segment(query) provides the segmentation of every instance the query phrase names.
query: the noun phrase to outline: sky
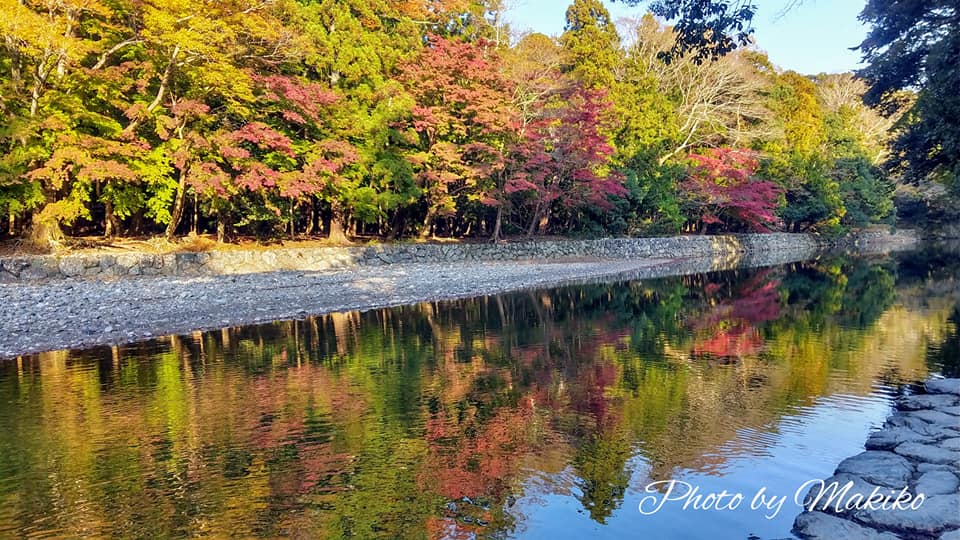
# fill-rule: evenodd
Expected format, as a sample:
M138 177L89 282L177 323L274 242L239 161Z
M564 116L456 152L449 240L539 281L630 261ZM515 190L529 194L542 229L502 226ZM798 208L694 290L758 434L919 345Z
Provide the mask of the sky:
M848 49L859 44L865 36L867 29L856 17L865 5L866 0L806 0L784 13L784 9L791 0L756 0L758 11L753 22L757 46L767 52L772 62L784 69L797 71L803 74L834 73L853 70L860 67L860 53ZM529 30L557 36L563 31L565 10L569 2L565 0L512 0L512 7L506 17L515 31ZM608 0L604 0L614 20L623 17L639 17L646 11L644 6L629 7L620 2L613 4Z

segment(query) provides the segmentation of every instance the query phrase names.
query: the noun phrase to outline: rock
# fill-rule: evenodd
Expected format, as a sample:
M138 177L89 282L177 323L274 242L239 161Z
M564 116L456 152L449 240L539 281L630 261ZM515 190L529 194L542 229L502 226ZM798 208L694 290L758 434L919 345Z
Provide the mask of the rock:
M85 269L84 261L81 257L71 256L60 258L58 266L60 273L68 277L74 277L82 275Z
M960 426L960 419L952 415L936 410L920 410L907 413L914 418L918 418L928 423L949 426Z
M936 444L941 448L954 451L960 451L960 437L956 437L943 440Z
M924 431L938 441L960 437L960 426L931 425Z
M898 400L897 405L899 409L910 411L926 409L935 409L942 410L942 408L957 405L960 401L960 396L949 394L918 394L905 397Z
M885 424L885 427L904 427L925 435L928 434L930 423L923 420L915 416L911 413L896 413L888 418Z
M960 529L950 531L943 534L937 540L960 540Z
M913 430L906 427L893 427L871 433L865 444L866 450L891 450L902 443L907 442L927 443L934 442L934 438L930 436L920 434Z
M947 464L956 462L960 458L960 454L936 446L910 442L906 442L896 447L894 450L899 455L919 461L937 464Z
M848 501L865 499L872 495L876 489L881 495L894 497L899 493L899 489L882 487L869 483L857 476L845 473L839 473L825 480L822 487L818 484L813 485L806 495L803 501L803 506L806 511L816 511L834 514L843 514L849 511L845 506Z
M842 461L834 474L846 473L858 476L870 483L885 487L901 488L907 485L914 471L914 466L903 456L884 451L867 451Z
M917 471L921 474L932 471L942 471L951 472L951 467L948 465L925 463L918 463L917 466Z
M801 514L796 518L792 532L805 540L899 540L897 536L890 533L885 533L864 527L848 520L820 512L806 512Z
M947 394L960 395L960 378L954 378L952 379L935 379L926 382L925 387L928 393L933 394Z
M861 510L855 514L855 518L858 522L874 528L915 535L933 535L953 529L960 528L960 494L936 495L925 498L918 508Z
M949 415L928 410L906 413L896 413L887 420L885 424L885 428L898 427L905 427L920 434L937 440L956 437L960 436L960 426L954 426L954 422L946 423L931 423L917 416L917 414L932 413L936 413L938 420L954 419Z
M945 471L931 471L922 474L916 483L912 492L916 494L922 493L926 496L956 494L960 485L960 480L955 474ZM956 510L960 513L960 507Z

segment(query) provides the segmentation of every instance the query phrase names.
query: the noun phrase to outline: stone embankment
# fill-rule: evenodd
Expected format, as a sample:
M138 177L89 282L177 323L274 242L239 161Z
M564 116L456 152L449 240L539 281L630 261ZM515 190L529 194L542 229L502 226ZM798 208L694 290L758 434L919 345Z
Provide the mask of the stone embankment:
M767 264L809 258L824 248L882 249L915 243L917 239L911 230L891 234L884 232L867 232L830 241L812 235L784 233L650 238L629 238L570 241L535 241L493 244L395 244L351 247L281 248L156 254L146 253L99 253L0 258L0 283L37 282L76 278L108 280L128 276L190 277L288 271L328 271L399 264L571 259L712 258L726 266L735 266L741 262L750 265L752 257L761 256Z
M836 483L839 496L834 498L832 489L821 491L820 486L814 486L808 494L804 506L806 510L795 521L794 533L805 540L960 540L960 379L931 379L925 385L923 392L900 398L897 403L897 411L886 422L882 429L871 434L865 445L866 451L841 462L832 477L824 481L826 486ZM866 500L875 492L894 499L905 489L911 497L923 497L916 508L868 508L853 503ZM840 492L847 483L851 487L845 492Z

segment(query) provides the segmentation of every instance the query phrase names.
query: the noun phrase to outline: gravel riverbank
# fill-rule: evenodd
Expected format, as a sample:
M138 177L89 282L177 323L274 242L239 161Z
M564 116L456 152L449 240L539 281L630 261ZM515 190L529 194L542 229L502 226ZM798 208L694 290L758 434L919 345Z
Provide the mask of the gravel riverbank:
M886 540L960 540L960 379L930 379L921 392L899 399L896 412L888 419L882 429L871 434L865 445L866 451L841 462L832 477L811 489L804 503L808 510L796 518L794 533L805 540L869 539ZM859 505L876 494L896 500L904 489L917 504L915 508L865 507ZM902 499L905 507L911 500Z
M118 279L111 282L88 280L64 280L43 284L0 284L0 317L3 327L0 337L0 358L58 349L131 342L162 335L295 318L338 311L362 310L427 301L475 296L541 286L549 286L603 279L656 277L710 270L723 264L707 258L671 260L663 259L607 260L574 259L533 262L503 261L393 265L332 272L280 272L222 276L186 277L147 277Z
M398 260L322 270L307 255L296 250L266 252L246 266L218 269L227 272L196 275L124 275L109 277L100 272L95 280L84 274L36 282L17 279L0 284L0 359L50 350L139 341L158 336L303 317L338 311L363 310L428 301L486 295L527 288L553 286L595 280L637 279L687 274L729 268L782 264L812 258L822 251L816 240L806 235L760 234L731 237L690 237L530 243L513 245L397 246L370 253L389 253ZM914 235L858 235L852 246L861 253L910 248ZM312 253L326 263L333 259L329 249ZM292 270L293 261L309 267ZM107 260L90 259L100 265ZM358 252L367 257L367 248Z

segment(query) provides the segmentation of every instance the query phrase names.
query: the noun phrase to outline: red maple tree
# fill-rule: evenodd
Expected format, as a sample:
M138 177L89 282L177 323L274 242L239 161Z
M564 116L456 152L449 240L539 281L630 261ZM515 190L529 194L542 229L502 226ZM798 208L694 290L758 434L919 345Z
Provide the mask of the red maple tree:
M776 183L759 179L755 177L759 164L756 153L747 149L717 148L688 155L693 163L687 179L682 185L691 211L705 225L718 225L723 229L736 231L745 229L757 232L768 232L782 221L774 214L783 191Z
M627 194L622 177L609 169L609 161L615 150L604 135L604 125L611 106L603 90L592 90L576 85L558 95L540 117L528 124L514 154L517 166L505 185L506 194L524 193L530 196L533 209L528 234L533 234L538 228L543 229L554 204L568 211L591 205L603 209L612 207L610 196L622 196Z
M429 234L433 218L456 212L458 202L474 201L490 205L497 204L495 176L504 168L504 148L515 135L518 123L517 114L510 102L511 83L504 77L500 59L492 45L488 41L462 42L430 34L427 45L418 57L402 67L401 78L415 102L409 124L398 127L411 129L416 135L415 150L407 156L417 171L427 208L422 235Z

